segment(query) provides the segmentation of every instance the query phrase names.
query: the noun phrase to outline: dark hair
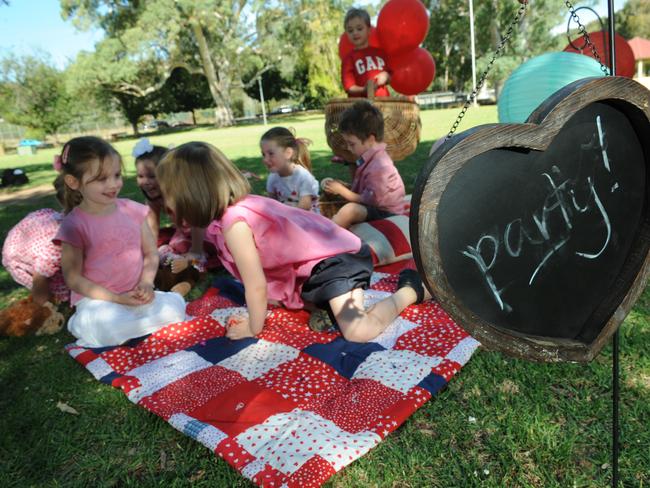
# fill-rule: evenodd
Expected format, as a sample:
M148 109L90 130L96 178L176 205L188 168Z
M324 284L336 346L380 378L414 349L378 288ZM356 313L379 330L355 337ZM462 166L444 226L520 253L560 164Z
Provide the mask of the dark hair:
M146 161L152 161L154 165L154 170L158 165L162 158L167 153L168 149L162 146L153 145L151 150L142 154L135 158L135 164L137 167L137 164ZM141 191L146 200L153 202L162 201L162 198L160 197L153 199L143 190L145 189L140 188Z
M358 101L344 111L341 116L338 127L340 133L353 135L357 137L362 141L367 140L370 135L374 135L375 139L379 142L383 141L384 131L384 121L383 116L380 110L369 102L365 101Z
M344 20L344 29L346 29L349 21L354 18L358 18L362 20L369 27L371 26L370 17L368 13L365 9L355 8L350 8L346 13Z
M65 196L66 186L64 182L63 173L59 173L53 183L55 190L55 196L60 205L65 209Z
M95 160L100 162L98 173L89 181L92 181L101 175L103 162L109 157L117 157L122 166L122 160L120 154L107 142L100 138L92 136L83 136L72 139L64 144L61 153L61 172L60 176L63 181L66 175L70 175L82 182L82 177L90 169L90 163ZM64 211L67 213L80 204L83 198L80 191L71 189L66 183L63 195L63 201Z
M151 150L138 156L135 160L136 166L140 162L147 160L152 161L156 167L164 155L168 150L167 148L160 146L154 145Z
M307 146L312 143L310 140L301 138L296 138L292 131L284 127L274 127L265 132L261 137L261 141L272 141L282 148L290 148L294 150L292 161L302 166L311 172L312 170L311 158Z

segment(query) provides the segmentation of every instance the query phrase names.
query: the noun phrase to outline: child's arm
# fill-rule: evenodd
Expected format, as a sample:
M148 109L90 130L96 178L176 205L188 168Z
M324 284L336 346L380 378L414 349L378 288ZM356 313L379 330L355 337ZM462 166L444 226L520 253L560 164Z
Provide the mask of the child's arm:
M128 293L118 294L114 293L102 286L89 280L82 275L83 263L83 250L73 246L65 241L61 243L62 248L61 263L65 281L69 288L79 294L89 298L108 301L128 305L141 305L140 301L133 297Z
M324 187L325 191L332 194L339 195L344 199L350 202L358 203L362 201L361 195L354 192L347 187L341 182L337 180L333 180L327 182Z
M205 229L197 227L191 227L191 245L190 252L195 256L203 256L203 245L205 233Z
M151 205L148 205L150 209L149 213L147 215L146 220L150 227L152 233L155 239L157 240L159 232L160 222L160 211L161 211L159 207L155 207Z
M32 280L32 287L31 292L33 301L39 305L42 305L46 302L50 300L51 296L49 286L49 278L38 273L34 273Z
M297 207L306 210L311 210L312 206L312 202L313 196L311 195L303 195L299 200Z
M225 242L233 257L235 264L243 282L248 313L248 321L240 321L228 328L227 337L235 339L257 335L263 329L267 308L267 284L258 251L253 236L251 228L244 221L238 221L228 228L224 233Z
M181 257L173 259L171 263L171 269L172 273L176 274L181 272L188 268L191 264L197 266L193 263L199 263L198 266L199 271L204 270L205 261L203 247L205 233L205 229L196 227L191 227L191 244L190 251Z
M144 221L141 227L141 234L142 250L144 259L143 270L138 284L134 290L133 296L143 304L150 303L154 298L154 279L158 268L159 258L155 240L148 223Z

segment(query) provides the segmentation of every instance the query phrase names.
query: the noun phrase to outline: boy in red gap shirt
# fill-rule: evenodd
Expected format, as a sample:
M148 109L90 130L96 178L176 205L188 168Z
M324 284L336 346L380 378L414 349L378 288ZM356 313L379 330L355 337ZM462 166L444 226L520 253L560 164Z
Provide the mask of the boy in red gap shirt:
M342 63L342 80L344 88L350 97L366 97L366 86L369 80L373 80L376 87L375 97L385 97L390 95L386 85L390 82L390 76L386 62L386 54L382 49L369 46L369 39L371 27L369 14L365 10L353 8L346 13L344 24L345 31L354 48L344 59Z

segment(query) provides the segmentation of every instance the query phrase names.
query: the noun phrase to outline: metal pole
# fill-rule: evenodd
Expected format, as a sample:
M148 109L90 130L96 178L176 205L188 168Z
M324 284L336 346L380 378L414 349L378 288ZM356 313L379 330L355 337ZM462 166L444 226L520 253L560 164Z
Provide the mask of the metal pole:
M268 125L267 124L267 120L265 107L265 103L263 90L261 80L261 76L259 76L258 79L258 84L260 96L261 103L262 107L263 121L264 126Z
M476 71L475 48L474 20L473 7L473 0L469 0L470 31L471 45L471 53L472 75L472 84L473 92L476 92ZM476 106L478 94L476 94L473 101L473 105Z
M619 386L619 331L617 330L613 336L612 379L613 386L612 405L612 487L617 488L619 480L619 401L620 397ZM611 77L616 75L615 24L614 0L608 0L609 46L608 44L610 71Z

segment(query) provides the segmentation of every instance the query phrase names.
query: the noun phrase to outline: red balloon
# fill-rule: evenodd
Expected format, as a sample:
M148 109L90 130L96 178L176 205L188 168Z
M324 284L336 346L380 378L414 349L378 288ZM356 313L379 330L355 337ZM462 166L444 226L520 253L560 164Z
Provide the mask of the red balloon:
M339 56L342 61L354 48L354 46L349 39L348 35L344 32L340 37L338 46L339 48ZM376 27L371 27L370 33L369 35L368 44L370 47L381 48L381 45L378 33Z
M388 64L392 71L390 84L394 90L404 95L415 95L427 89L427 88L433 80L435 75L435 63L430 53L425 48L416 48L410 51L404 51L397 53L394 57L389 57Z
M632 78L635 73L635 63L634 54L629 44L624 37L619 34L615 34L614 40L616 55L616 75ZM608 55L609 43L609 33L605 33L604 37L602 31L589 32L590 39L594 45L602 63L609 68L609 59ZM580 36L572 40L572 44L577 47L575 48L570 44L564 48L564 52L573 52L586 55L595 59L591 46L587 46L583 36Z
M354 47L348 36L345 31L340 37L338 46L340 59L343 60L354 48Z
M429 17L426 9L420 0L389 0L380 11L377 23L377 28L381 44L386 52L390 54L400 51L409 51L418 47L425 38L429 27Z
M378 48L382 48L382 45L379 36L378 31L376 27L372 26L370 31L369 38L369 46L372 47Z

